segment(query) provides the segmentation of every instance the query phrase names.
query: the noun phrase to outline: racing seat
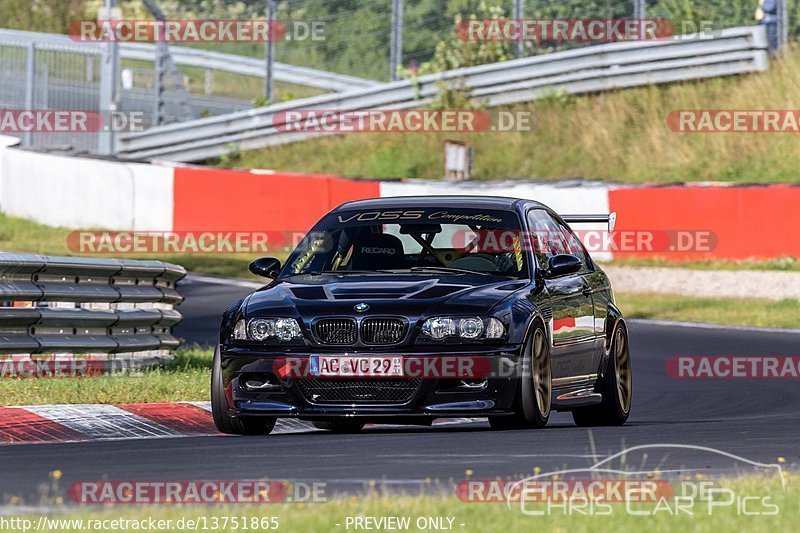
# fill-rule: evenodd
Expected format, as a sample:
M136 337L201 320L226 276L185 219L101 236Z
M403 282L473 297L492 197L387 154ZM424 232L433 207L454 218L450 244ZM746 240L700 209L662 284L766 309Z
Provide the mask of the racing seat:
M352 255L350 269L355 270L378 270L406 268L404 250L402 242L398 237L388 234L377 233L369 235L355 244Z

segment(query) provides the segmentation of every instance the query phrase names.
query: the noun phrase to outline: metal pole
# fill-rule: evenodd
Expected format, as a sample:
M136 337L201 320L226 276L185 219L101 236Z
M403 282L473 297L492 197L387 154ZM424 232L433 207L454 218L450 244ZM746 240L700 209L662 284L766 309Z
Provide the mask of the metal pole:
M392 0L391 27L390 60L390 79L395 82L398 78L398 70L402 63L403 31L403 18L404 4L403 0Z
M29 42L27 49L26 74L25 97L25 109L29 111L34 109L35 69L35 57L36 55L35 42ZM23 146L30 146L32 143L32 131L25 131L23 134Z
M265 45L265 59L266 65L264 95L268 103L273 99L274 87L274 78L273 73L275 58L275 48L274 43L275 31L273 25L273 21L275 20L276 4L274 0L266 0L266 16L269 26L268 39Z
M117 84L117 78L119 57L117 44L113 39L103 43L100 67L99 107L101 112L106 114L110 120L110 112L116 110ZM110 155L114 153L114 135L113 128L108 127L98 134L98 153L104 155ZM110 20L112 16L111 10L115 6L116 0L105 0L106 17Z
M513 18L518 21L524 18L524 0L514 0L513 11ZM524 42L521 36L521 31L520 36L516 43L516 57L524 57Z
M204 86L204 94L209 95L213 93L214 77L214 71L208 67L205 71Z
M785 47L788 43L789 16L787 0L780 0L778 10L779 8L779 48Z
M646 7L645 0L635 0L634 4L634 8L633 19L640 21L646 17Z
M163 26L156 24L156 43L154 63L154 83L153 87L154 91L153 114L151 121L152 125L156 126L161 125L166 122L164 97L165 93L165 66L167 51L162 30Z

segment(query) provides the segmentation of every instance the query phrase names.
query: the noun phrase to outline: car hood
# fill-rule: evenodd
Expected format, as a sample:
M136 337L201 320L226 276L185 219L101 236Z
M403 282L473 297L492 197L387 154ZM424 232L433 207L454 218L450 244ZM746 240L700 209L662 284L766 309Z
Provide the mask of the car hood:
M298 316L306 319L316 316L344 315L359 316L354 308L356 304L365 303L370 307L363 315L401 315L410 319L441 314L470 314L485 315L496 305L527 284L526 280L512 280L506 277L467 274L461 275L395 274L325 274L293 276L279 280L253 293L246 301L245 316Z

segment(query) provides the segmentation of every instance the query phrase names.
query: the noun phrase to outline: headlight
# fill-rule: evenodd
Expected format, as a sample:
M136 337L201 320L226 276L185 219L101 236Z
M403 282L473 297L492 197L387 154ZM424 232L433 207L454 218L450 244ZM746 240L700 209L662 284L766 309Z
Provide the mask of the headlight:
M233 339L238 340L246 340L247 338L246 328L246 324L244 320L240 320L234 325L233 335Z
M505 337L505 328L500 320L496 318L492 317L487 320L485 335L486 338L495 339L499 339Z
M426 320L422 327L422 334L432 339L439 340L449 337L457 336L464 339L499 339L505 337L505 328L499 319L492 317L485 319L478 317L435 317Z
M456 331L456 320L449 318L442 317L440 318L433 318L426 320L422 327L422 333L434 339L442 339L448 336L454 335Z
M466 318L460 320L459 329L459 337L473 339L479 337L484 328L482 320L478 318Z
M248 321L239 320L234 327L233 334L233 339L238 340L248 340L263 341L271 339L275 339L281 341L289 341L293 339L302 337L302 333L298 322L292 318L255 318Z

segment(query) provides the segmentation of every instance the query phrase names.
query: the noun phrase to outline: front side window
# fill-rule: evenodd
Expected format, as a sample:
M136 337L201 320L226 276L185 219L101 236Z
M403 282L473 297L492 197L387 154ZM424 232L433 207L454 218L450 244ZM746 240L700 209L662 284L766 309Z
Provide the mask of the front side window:
M533 244L537 265L542 270L547 269L550 258L558 254L569 254L574 255L581 259L583 266L582 272L588 270L592 264L583 244L571 228L554 217L544 209L534 209L528 212L528 223L531 234L529 241Z
M440 208L342 211L329 214L320 221L304 239L290 257L282 273L281 277L318 272L385 272L400 273L424 271L445 270L518 278L527 277L526 259L519 241L521 226L516 213L510 211L470 209Z

